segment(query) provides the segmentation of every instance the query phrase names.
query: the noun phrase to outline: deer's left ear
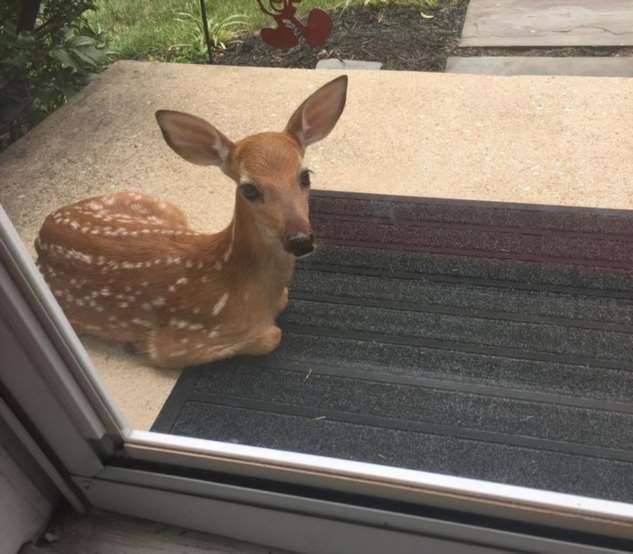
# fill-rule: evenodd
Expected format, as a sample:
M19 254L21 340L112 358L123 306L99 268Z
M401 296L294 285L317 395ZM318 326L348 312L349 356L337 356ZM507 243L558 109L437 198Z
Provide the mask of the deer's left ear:
M304 101L291 117L286 127L286 132L293 136L304 148L324 138L332 131L344 109L346 100L348 77L344 75L324 85Z

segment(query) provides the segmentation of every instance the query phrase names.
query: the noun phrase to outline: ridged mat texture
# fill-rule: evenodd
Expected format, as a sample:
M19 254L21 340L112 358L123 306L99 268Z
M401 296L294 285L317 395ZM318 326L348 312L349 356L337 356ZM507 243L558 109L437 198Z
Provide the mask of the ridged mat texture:
M184 371L153 426L153 431L343 458L622 501L633 502L633 212L468 202L323 192L312 193L312 220L320 245L314 255L298 264L287 310L279 320L285 335L280 348L269 356L240 358Z

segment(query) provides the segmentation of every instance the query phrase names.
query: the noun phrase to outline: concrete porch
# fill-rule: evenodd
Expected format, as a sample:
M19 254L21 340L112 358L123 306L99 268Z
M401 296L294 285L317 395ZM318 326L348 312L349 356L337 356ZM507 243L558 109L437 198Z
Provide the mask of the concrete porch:
M308 151L308 166L314 170L314 188L335 190L526 203L622 208L633 208L633 109L633 80L616 78L536 77L499 77L378 71L351 72L347 108L332 136ZM294 70L124 62L118 62L66 105L0 156L0 200L32 255L33 240L45 216L58 207L84 197L123 190L134 190L160 196L182 207L195 229L218 230L230 220L234 187L218 170L195 167L178 158L164 143L153 116L155 110L165 108L187 111L208 119L232 139L266 129L281 129L296 106L313 90L339 73L334 71ZM150 368L141 359L100 341L84 340L105 385L134 429L149 429L179 374Z

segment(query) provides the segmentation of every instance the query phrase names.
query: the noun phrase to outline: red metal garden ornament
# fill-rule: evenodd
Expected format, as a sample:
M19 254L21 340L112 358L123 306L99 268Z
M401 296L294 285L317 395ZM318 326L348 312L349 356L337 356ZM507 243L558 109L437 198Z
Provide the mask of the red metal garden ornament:
M291 23L304 37L307 43L312 47L322 44L330 35L332 28L332 20L326 12L317 8L311 10L308 15L307 25L302 22L296 15L297 8L293 6L302 0L268 0L269 9L265 8L261 0L257 0L261 10L275 20L277 27L262 29L260 33L262 40L271 46L282 49L288 49L298 45L298 38L292 28L286 24Z

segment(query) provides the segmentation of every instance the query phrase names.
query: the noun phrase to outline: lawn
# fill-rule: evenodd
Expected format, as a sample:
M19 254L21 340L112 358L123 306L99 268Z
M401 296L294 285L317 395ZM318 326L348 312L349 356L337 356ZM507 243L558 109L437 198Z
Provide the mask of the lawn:
M96 12L91 12L88 17L93 26L98 25L109 33L111 47L117 51L117 57L131 59L154 59L163 61L202 62L206 61L206 51L200 21L200 0L96 0ZM261 12L255 0L206 0L211 35L219 47L225 42L240 35L251 33L264 26L272 26L272 20ZM315 7L329 10L346 5L371 4L387 4L385 0L303 0L298 6L300 15ZM435 4L438 0L404 1L398 3L419 4ZM264 0L264 5L268 6L268 1Z

